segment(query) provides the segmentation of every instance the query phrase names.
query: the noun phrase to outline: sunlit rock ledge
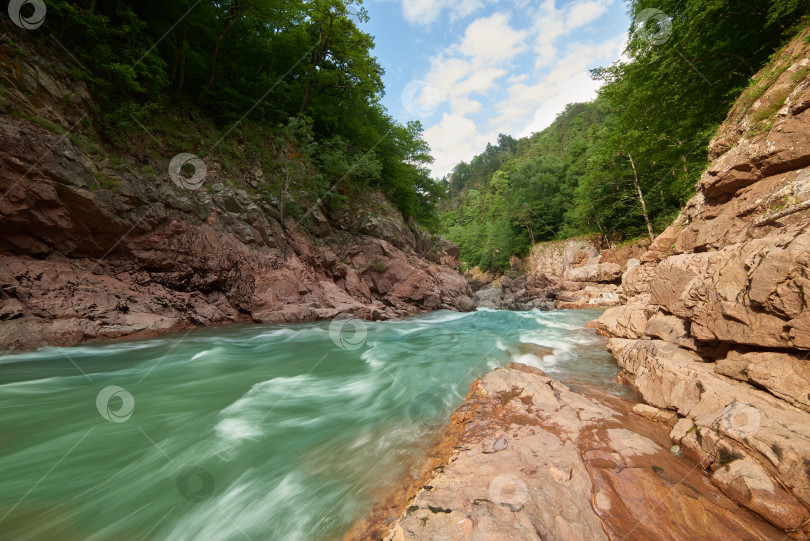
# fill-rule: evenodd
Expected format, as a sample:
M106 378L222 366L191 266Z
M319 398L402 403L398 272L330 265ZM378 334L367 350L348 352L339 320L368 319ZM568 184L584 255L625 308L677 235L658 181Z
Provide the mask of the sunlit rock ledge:
M475 381L463 405L456 411L425 472L410 487L376 509L370 520L358 526L346 539L386 539L390 541L425 539L489 540L494 539L772 539L785 535L758 517L746 511L718 490L701 470L671 450L669 427L673 414L584 388L578 393L534 368L512 363Z

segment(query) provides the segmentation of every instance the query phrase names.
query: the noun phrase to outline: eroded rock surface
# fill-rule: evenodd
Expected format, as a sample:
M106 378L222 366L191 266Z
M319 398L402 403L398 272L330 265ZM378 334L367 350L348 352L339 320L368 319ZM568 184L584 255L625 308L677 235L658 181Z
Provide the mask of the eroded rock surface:
M779 532L720 493L711 480L686 460L669 451L668 431L646 417L656 414L653 407L635 414L630 402L591 391L590 396L577 393L534 368L513 364L475 381L463 406L455 413L441 446L450 450L439 464L431 464L433 474L420 480L394 524L387 529L381 517L351 538L376 539L384 535L388 541L456 539L460 540L611 539L643 540L656 539L778 539Z
M247 320L268 323L293 322L347 316L369 319L384 319L440 309L474 310L470 288L458 269L458 248L405 220L378 191L356 199L345 209L329 208L315 201L297 217L281 215L277 204L255 187L264 174L259 164L243 170L227 170L208 157L205 188L188 190L169 179L168 164L173 156L134 152L115 161L100 159L86 142L96 136L81 122L92 106L87 89L64 78L67 68L54 59L65 55L48 44L29 42L21 33L17 49L0 44L0 72L6 91L0 117L0 350L71 344L87 339L156 332L211 323ZM7 113L12 108L36 110L39 116L61 126L76 128L71 138Z
M622 378L634 385L650 405L678 414L679 419L670 436L683 454L712 474L712 481L731 498L792 536L806 538L810 533L810 214L810 79L807 75L810 30L806 30L774 60L780 77L760 97L745 93L709 147L713 162L698 185L698 192L673 225L660 235L623 279L624 306L609 310L593 325L610 339L609 347L623 368ZM765 122L760 112L779 104L778 112Z
M526 310L535 309L584 309L619 305L621 290L620 284L623 273L640 263L635 257L640 255L648 244L642 242L608 250L601 250L589 239L574 239L562 242L549 242L537 244L525 262L513 258L511 272L505 277L497 278L476 268L466 274L475 292L475 300L478 307L497 309Z

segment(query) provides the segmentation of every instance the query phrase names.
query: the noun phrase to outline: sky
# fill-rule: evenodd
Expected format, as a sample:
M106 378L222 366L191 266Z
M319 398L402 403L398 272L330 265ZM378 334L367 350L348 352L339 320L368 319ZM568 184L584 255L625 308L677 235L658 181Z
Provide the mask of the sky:
M360 26L375 38L376 46L374 52L385 70L386 95L382 102L393 116L402 123L412 120L420 120L425 128L424 138L430 144L435 161L432 167L433 177L442 177L461 161L467 161L484 150L488 142L496 143L499 132L522 138L547 127L568 103L591 101L595 96L600 84L590 78L589 69L610 64L620 57L630 24L624 0L364 0L371 21Z

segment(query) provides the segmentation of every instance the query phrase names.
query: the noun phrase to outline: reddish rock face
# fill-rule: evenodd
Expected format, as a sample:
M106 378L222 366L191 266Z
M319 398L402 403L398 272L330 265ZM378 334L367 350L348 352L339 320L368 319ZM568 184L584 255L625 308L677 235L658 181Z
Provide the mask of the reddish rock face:
M358 203L357 215L372 207L387 218L375 222L381 236L400 234L397 246L375 235L373 226L363 221L365 234L353 229L351 221L334 228L319 210L320 220L298 223L289 217L282 226L278 213L258 197L220 183L199 192L174 190L167 176L150 182L132 173L117 171L115 190L97 189L95 178L100 166L71 143L25 120L2 115L0 125L0 225L0 349L24 349L49 344L67 345L87 339L116 337L134 333L154 333L191 326L242 320L275 323L327 319L343 313L366 319L386 319L437 309L472 310L469 286L457 270L454 247L442 239L438 244L417 228L409 226L382 196L376 193ZM427 259L428 253L440 254L450 265L439 264Z
M651 420L674 417L652 407L633 408L633 403L593 391L578 394L534 368L513 365L493 372L473 384L464 404L456 412L428 467L430 474L419 477L409 490L381 506L373 520L359 525L346 539L385 539L392 541L427 539L496 540L573 539L674 539L776 539L781 535L775 528L738 507L732 499L723 495L700 469L671 452L667 428Z
M611 339L609 347L624 370L622 378L634 385L649 404L678 413L680 420L670 436L684 454L712 474L712 481L731 498L798 539L810 535L810 269L810 138L810 78L796 78L809 64L808 29L776 58L781 77L759 97L741 99L709 148L715 161L702 178L698 192L675 223L654 241L638 265L623 276L626 306L607 311L594 326ZM771 126L762 126L757 113L786 97Z
M377 191L353 197L344 209L329 208L312 202L306 214L298 218L280 215L277 204L265 201L265 175L258 160L227 170L207 156L205 186L193 191L171 181L167 167L173 155L156 156L140 148L136 136L128 143L132 154L105 158L88 143L98 138L91 123L82 122L94 105L84 84L66 78L62 51L22 33L15 34L16 49L0 43L1 111L34 109L39 118L72 130L63 136L16 116L0 115L0 349L25 349L47 344L71 344L85 339L104 338L242 320L272 323L325 319L341 314L370 319L392 318L436 309L473 310L470 287L459 273L458 248L407 220Z

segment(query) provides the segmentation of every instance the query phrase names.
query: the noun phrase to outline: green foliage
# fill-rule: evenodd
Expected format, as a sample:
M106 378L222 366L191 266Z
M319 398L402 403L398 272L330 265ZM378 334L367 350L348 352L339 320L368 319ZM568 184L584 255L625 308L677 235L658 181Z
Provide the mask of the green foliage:
M117 180L109 177L101 173L95 173L94 177L96 184L95 188L101 188L111 190L116 190L119 184Z
M602 122L604 113L596 104L575 104L567 107L550 127L542 132L521 140L501 135L497 146L489 145L483 154L474 158L469 164L460 163L444 181L450 196L442 211L442 223L445 234L462 249L463 262L471 266L478 265L486 269L508 269L511 255L525 255L532 243L572 234L566 222L566 210L574 196L579 180L584 173L592 150L592 135L594 128Z
M375 258L371 263L369 267L372 271L379 273L383 273L386 269L385 261L379 258Z
M630 60L594 71L593 76L605 83L595 103L569 106L547 130L519 141L500 135L498 146L491 146L469 163L460 163L444 181L449 197L442 220L443 231L461 247L463 262L487 269L507 269L511 254L523 256L533 242L587 234L599 234L605 244L648 235L648 227L660 233L680 211L707 165L706 146L741 91L749 87L743 98L753 104L787 68L775 64L756 80L750 80L780 47L806 25L810 6L805 0L688 0L628 0L629 12L644 28L632 24L626 55ZM781 103L778 95L772 104L757 114L755 130L769 130ZM642 14L649 9L659 10L672 18L671 34L657 17L642 23ZM651 34L663 39L649 40ZM799 82L807 73L793 79Z
M419 123L399 125L378 102L383 94L382 69L372 53L374 38L358 28L354 20L369 20L360 0L230 0L197 3L180 0L45 0L48 5L48 29L77 60L69 75L87 82L99 111L93 120L108 142L125 146L131 133L143 134L143 125L178 152L194 150L200 156L214 154L229 171L246 167L257 155L270 173L263 189L283 211L319 200L336 202L358 191L379 187L403 213L434 229L438 226L434 206L443 191L430 177L425 167L431 160Z
M17 110L12 111L18 116L43 128L55 134L59 135L63 135L65 131L61 126L55 125L45 120L33 115Z

